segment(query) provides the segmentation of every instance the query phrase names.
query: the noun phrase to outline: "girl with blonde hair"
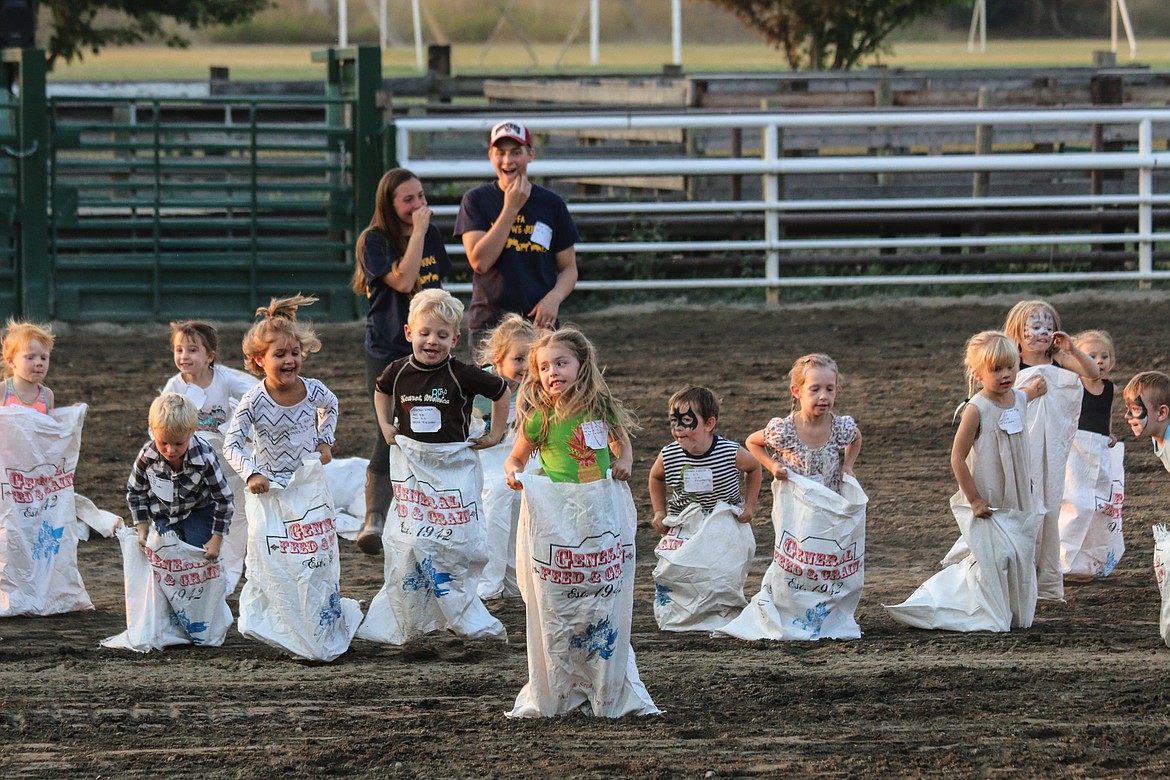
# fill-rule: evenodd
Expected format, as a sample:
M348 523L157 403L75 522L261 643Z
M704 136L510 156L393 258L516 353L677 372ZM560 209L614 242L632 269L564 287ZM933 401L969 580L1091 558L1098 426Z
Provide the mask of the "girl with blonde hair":
M43 382L48 370L55 339L48 325L9 320L4 333L2 348L4 362L3 371L0 375L4 377L3 385L0 389L0 407L17 406L29 408L45 413L54 408L54 396L52 390L45 386Z
M839 493L843 474L853 474L853 467L860 452L862 437L853 417L836 415L833 410L841 379L836 363L827 354L813 353L797 359L789 373L789 388L792 395L792 411L787 417L771 419L765 428L752 433L745 442L746 447L777 480L786 480L789 470L819 482Z
M525 490L517 530L517 580L525 602L529 675L509 715L513 717L554 716L577 710L590 715L608 717L659 712L641 682L629 638L632 624L636 512L628 485L632 466L630 434L638 426L634 417L613 395L601 373L594 347L580 331L570 327L543 334L530 349L528 372L520 386L517 404L517 439L504 467L509 486ZM522 474L533 452L537 452L545 476Z
M1020 371L1016 380L1019 387L1028 393L1029 409L1027 422L1031 447L1032 481L1036 488L1036 500L1046 511L1038 533L1036 555L1039 599L1063 601L1063 573L1060 558L1059 514L1064 492L1067 461L1075 436L1083 393L1080 377L1095 381L1101 376L1095 362L1076 346L1070 336L1061 329L1061 320L1054 307L1042 300L1025 300L1015 304L1006 316L1003 331L1019 349Z
M322 345L313 330L296 319L298 308L317 302L317 298L298 296L272 300L269 306L256 309L261 317L244 336L242 345L246 367L252 374L264 377L262 381L242 396L225 435L225 456L253 494L267 492L272 481L285 486L308 453L317 451L323 464L330 461L338 410L337 398L321 381L300 376L304 355L319 351Z
M615 479L627 481L633 464L629 433L637 428L636 417L613 396L599 368L595 348L581 332L569 326L557 331L545 333L530 349L528 372L518 390L517 415L520 422L516 444L505 466L511 486L519 487L514 478L515 472L522 471L532 453L538 450L542 468L552 481L587 482L602 479L610 468Z

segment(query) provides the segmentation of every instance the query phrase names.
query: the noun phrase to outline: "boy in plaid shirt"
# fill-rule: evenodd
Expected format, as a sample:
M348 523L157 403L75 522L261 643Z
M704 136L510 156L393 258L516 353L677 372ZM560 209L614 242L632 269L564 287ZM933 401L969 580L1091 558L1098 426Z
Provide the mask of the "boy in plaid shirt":
M215 452L204 440L194 435L198 424L198 410L189 399L179 393L165 393L156 398L150 408L149 423L152 439L143 446L136 459L128 482L127 499L141 546L145 546L150 524L154 524L159 533L174 531L180 540L205 550L205 558L212 560L218 558L223 537L227 532L234 508L232 491L227 484Z

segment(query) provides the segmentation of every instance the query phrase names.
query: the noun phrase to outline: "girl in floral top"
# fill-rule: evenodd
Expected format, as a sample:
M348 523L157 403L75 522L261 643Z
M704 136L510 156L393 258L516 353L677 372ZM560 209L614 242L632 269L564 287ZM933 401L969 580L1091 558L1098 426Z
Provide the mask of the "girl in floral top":
M529 351L529 369L518 391L517 406L518 430L516 443L505 465L508 482L514 489L521 489L514 473L522 470L533 452L538 450L543 471L554 482L589 482L605 478L610 471L614 479L629 480L632 467L632 454L629 433L636 425L635 418L611 393L599 369L593 345L578 330L564 328L558 331L545 333Z
M832 411L840 384L840 375L834 361L825 354L810 354L798 359L789 374L790 388L793 398L793 407L789 417L773 418L764 429L752 433L745 442L748 449L765 468L778 480L786 479L790 470L840 493L842 474L851 474L860 450L862 437L853 417L835 415Z

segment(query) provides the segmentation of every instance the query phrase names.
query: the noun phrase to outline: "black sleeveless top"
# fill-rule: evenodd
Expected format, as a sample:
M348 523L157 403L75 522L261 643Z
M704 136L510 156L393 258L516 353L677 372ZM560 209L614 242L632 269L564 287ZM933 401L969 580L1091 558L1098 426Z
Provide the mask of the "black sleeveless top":
M1083 394L1080 416L1078 425L1079 429L1108 436L1110 432L1109 427L1115 387L1109 380L1102 380L1104 384L1102 392L1098 395L1093 395L1086 388Z

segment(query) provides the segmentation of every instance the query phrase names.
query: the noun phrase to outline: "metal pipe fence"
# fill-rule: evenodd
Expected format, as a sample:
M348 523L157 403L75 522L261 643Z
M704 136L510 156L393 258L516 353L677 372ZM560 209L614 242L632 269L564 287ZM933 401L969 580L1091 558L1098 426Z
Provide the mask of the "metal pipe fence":
M754 219L755 236L723 239L669 236L608 241L586 237L576 248L584 256L728 253L763 259L763 274L731 278L584 279L578 288L597 290L754 287L914 285L1124 281L1143 282L1170 278L1170 264L1156 263L1170 246L1170 197L1170 109L1020 110L860 112L821 114L715 114L525 115L523 120L538 136L537 157L528 172L564 194L575 217L611 217L615 223L687 214L698 225L736 214ZM398 163L419 175L429 187L492 177L484 139L498 117L439 117L397 119L394 129ZM834 253L884 262L883 272L834 275L792 272L814 266ZM1046 272L988 268L979 255L995 247L1026 260L1040 252L1050 261ZM916 257L962 253L965 270L943 273L915 267ZM755 183L758 196L732 197L694 184L727 178ZM989 213L1007 220L1023 210L1055 217L1021 227L993 228L985 222ZM814 152L795 150L785 139L825 131L833 140ZM733 158L723 140L732 132L748 135L742 156ZM1004 138L984 153L975 144L977 127ZM643 140L664 131L686 135L685 143L657 144ZM653 181L685 177L685 189L653 188ZM612 197L600 203L585 194L600 181ZM1087 246L1109 267L1083 267ZM837 233L816 223L832 219L852 226ZM979 175L995 177L986 192L972 187ZM834 197L816 197L818 182L832 186ZM799 232L790 227L796 214L807 223ZM897 222L908 214L927 229ZM454 205L434 209L439 216L452 216ZM462 246L452 243L448 252L462 254Z

